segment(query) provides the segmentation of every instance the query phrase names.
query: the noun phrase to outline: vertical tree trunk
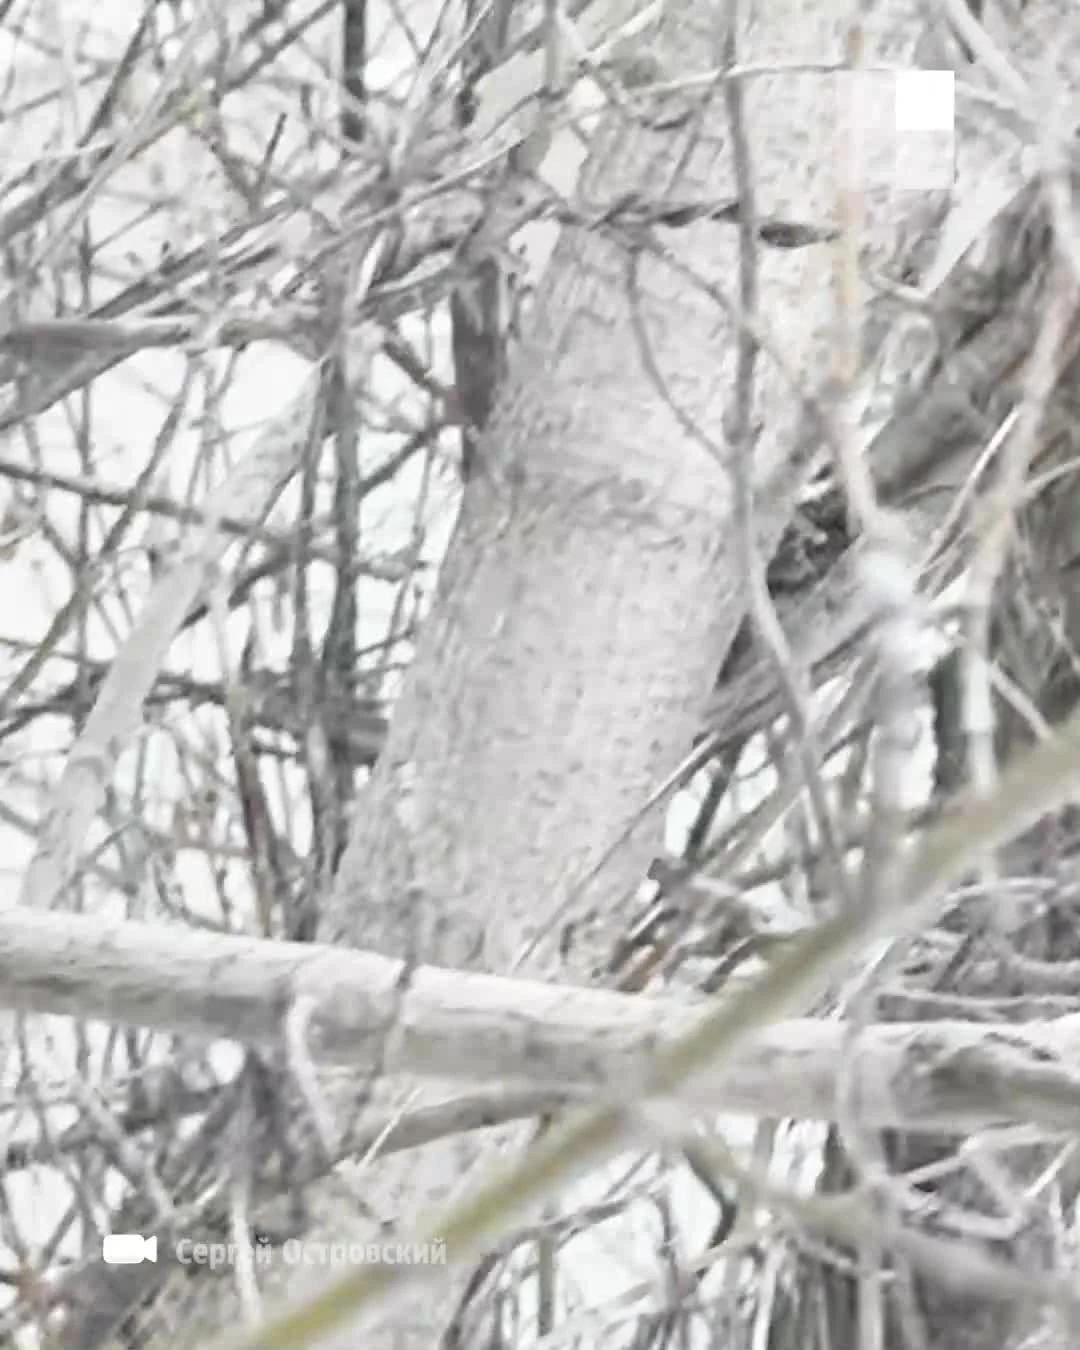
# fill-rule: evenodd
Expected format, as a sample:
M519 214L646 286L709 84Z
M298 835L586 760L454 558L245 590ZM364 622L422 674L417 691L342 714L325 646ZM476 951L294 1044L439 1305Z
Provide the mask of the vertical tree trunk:
M691 744L703 700L746 611L741 564L732 544L732 493L723 424L732 395L735 329L705 287L602 219L605 205L632 197L647 206L673 200L726 201L736 194L723 101L708 93L651 111L656 127L613 113L599 133L582 182L581 202L601 223L564 230L530 328L486 432L481 469L470 481L439 587L374 777L363 797L325 921L324 936L395 956L496 970L511 970L528 944L530 971L589 979L608 954L631 896L660 844L662 820L657 812L606 862L606 852ZM826 81L786 76L782 104L768 79L747 95L762 211L823 223L830 213L832 166L817 153L832 129L833 91ZM821 244L801 251L760 250L763 316L796 364L816 366L829 315L828 252ZM761 545L770 554L787 520L797 479L789 465L803 410L775 366L763 360L759 388L760 429L754 469ZM470 1142L384 1165L379 1198L402 1221L428 1209L477 1150ZM692 73L714 63L722 31L713 6L671 4L656 52L662 72ZM733 297L738 255L737 231L713 222L655 234L680 265ZM799 38L816 61L842 55L842 23L817 7L797 7L797 21L754 26L744 59L790 58ZM396 1322L404 1345L431 1345L447 1309L411 1305ZM886 212L874 221L873 243L892 247ZM911 31L911 13L894 6L892 32Z

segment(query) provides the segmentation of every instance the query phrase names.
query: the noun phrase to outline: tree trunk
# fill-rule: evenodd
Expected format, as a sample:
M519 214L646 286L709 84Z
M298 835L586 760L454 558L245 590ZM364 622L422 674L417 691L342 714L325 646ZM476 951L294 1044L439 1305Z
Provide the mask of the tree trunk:
M361 799L322 935L394 956L499 971L512 969L586 980L598 975L662 836L658 810L607 860L606 853L691 745L703 701L746 610L741 560L736 554L724 427L731 397L736 331L706 290L617 229L565 228L530 327L485 435L437 592L373 779ZM597 135L581 186L581 201L597 210L619 199L727 201L736 194L723 101L708 96L663 107L653 128L612 115ZM763 79L747 93L747 119L759 174L759 212L822 223L831 215L831 167L815 151L832 130L832 88L818 77ZM782 346L819 360L829 315L828 251L819 245L802 250L760 249L761 311ZM754 468L760 545L770 556L787 521L798 476L790 461L805 414L775 366L764 360L757 390L761 423ZM379 1206L404 1224L430 1208L477 1154L474 1141L379 1165ZM809 5L781 22L754 23L741 59L841 58L843 24ZM676 260L733 298L738 267L738 233L722 224L705 223L655 234ZM672 4L656 48L662 70L688 73L708 67L719 48L718 20L711 6ZM416 1300L394 1320L401 1344L431 1346L448 1307ZM870 244L889 252L895 206L871 216ZM893 6L890 33L912 35L912 13Z

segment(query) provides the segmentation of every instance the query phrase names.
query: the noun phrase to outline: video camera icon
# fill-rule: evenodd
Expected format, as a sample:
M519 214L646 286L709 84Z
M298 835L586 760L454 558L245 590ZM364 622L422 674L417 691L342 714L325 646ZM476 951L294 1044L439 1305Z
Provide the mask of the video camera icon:
M157 1236L144 1237L138 1234L109 1234L103 1237L102 1256L106 1264L138 1264L144 1261L157 1262Z

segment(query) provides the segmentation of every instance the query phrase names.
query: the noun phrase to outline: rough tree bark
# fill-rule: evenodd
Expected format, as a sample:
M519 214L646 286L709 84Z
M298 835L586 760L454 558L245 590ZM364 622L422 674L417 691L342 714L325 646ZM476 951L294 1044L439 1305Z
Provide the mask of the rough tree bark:
M604 225L563 233L533 323L484 438L436 599L371 785L364 794L325 920L324 935L391 955L494 970L510 969L533 938L539 943L524 965L531 972L588 978L601 966L661 836L656 814L579 890L614 841L691 744L703 699L746 610L741 565L732 541L732 493L723 431L731 397L735 329L706 291ZM725 201L736 193L724 103L712 94L661 108L657 126L627 124L617 113L599 130L580 195L599 210L626 194ZM819 80L785 76L781 106L768 79L747 97L761 212L816 221L829 215L832 172L813 154L813 139L832 130L832 90ZM775 367L764 363L758 394L762 420L755 465L761 544L770 553L787 521L798 476L790 461L805 412ZM782 342L794 312L803 320L793 344L817 364L828 317L828 253L821 244L799 251L761 250L762 314ZM381 1167L379 1198L402 1223L429 1207L476 1154L470 1142ZM791 57L793 22L809 58L841 58L843 22L816 7L798 7L784 22L751 19L739 52L745 60ZM656 49L663 70L691 73L720 59L722 28L715 8L672 4ZM738 246L734 230L708 223L657 234L674 256L732 297ZM396 1315L396 1345L432 1345L448 1307L416 1303ZM911 15L890 14L893 41ZM882 209L874 243L889 239Z

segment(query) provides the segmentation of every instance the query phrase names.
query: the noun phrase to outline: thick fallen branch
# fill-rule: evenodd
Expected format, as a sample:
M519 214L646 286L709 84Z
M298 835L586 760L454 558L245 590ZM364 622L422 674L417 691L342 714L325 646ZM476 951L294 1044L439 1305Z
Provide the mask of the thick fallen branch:
M0 1002L23 1011L69 1015L261 1046L279 1044L290 1016L302 1018L312 1059L361 1075L375 1070L542 1088L602 1099L612 1087L622 1092L654 1052L688 1030L707 1005L687 1000L639 996L423 967L413 971L403 993L401 964L365 952L213 934L175 927L14 908L0 912ZM800 1019L774 1025L729 1069L696 1077L684 1100L695 1107L766 1117L832 1118L841 1068L857 1074L859 1108L868 1126L967 1131L1020 1120L1065 1130L1080 1127L1080 1076L1068 1066L1080 1063L1079 1014L1007 1027L957 1021L872 1026L849 1048L843 1022Z

